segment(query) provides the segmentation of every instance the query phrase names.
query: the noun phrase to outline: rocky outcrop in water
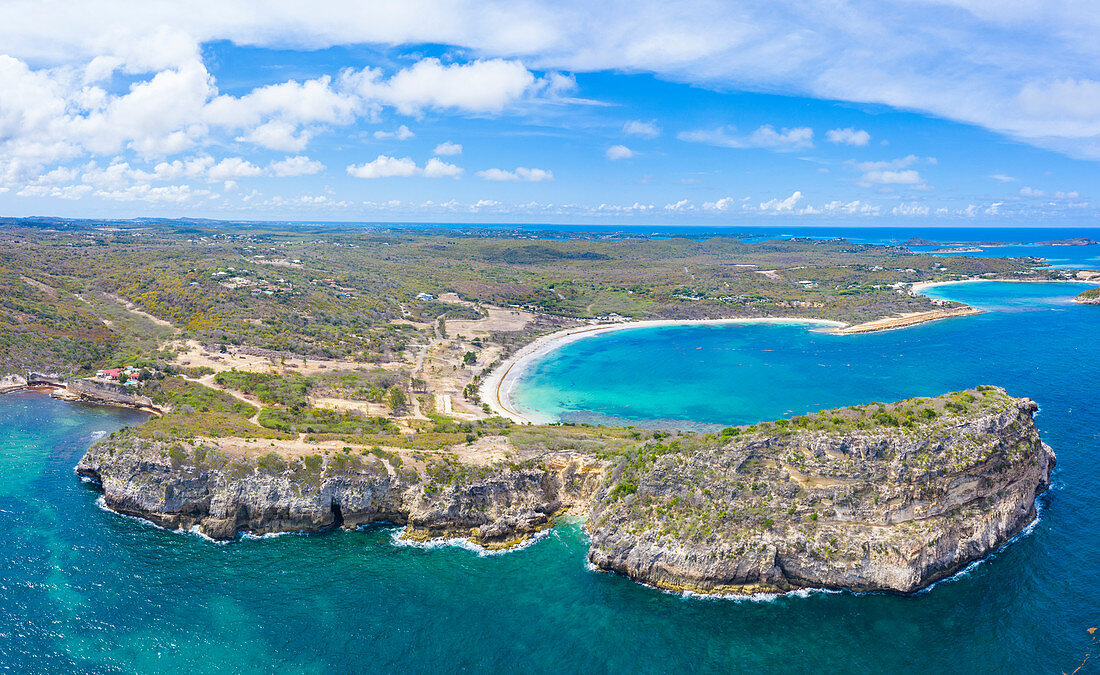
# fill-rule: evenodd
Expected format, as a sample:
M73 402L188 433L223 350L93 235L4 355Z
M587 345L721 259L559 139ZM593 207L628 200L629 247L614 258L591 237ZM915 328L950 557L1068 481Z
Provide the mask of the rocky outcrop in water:
M714 434L651 437L627 452L596 457L577 451L549 452L522 462L474 466L452 459L410 460L391 453L340 453L291 458L270 455L251 461L229 458L208 444L158 441L123 432L92 446L77 466L78 473L102 485L106 505L121 513L143 517L167 528L195 528L215 539L229 539L241 532L264 533L358 526L383 521L407 525L406 536L416 539L464 537L487 547L506 547L522 541L564 512L589 515L592 564L662 588L727 593L788 590L806 587L913 592L996 550L1035 518L1035 496L1047 488L1055 459L1031 421L1037 405L989 386L945 396L840 409Z
M713 592L785 591L805 587L877 591L913 592L948 576L997 549L1036 518L1035 497L1047 488L1055 458L1031 422L1037 406L1028 399L1013 399L992 387L935 399L918 399L900 404L833 411L783 424L781 435L754 435L716 447L652 448L623 469L617 483L600 494L591 511L591 563L663 588Z
M1075 301L1081 304L1100 305L1100 289L1093 288L1082 292L1075 297Z
M61 388L54 391L52 395L58 398L127 407L133 407L152 411L156 410L151 397L137 394L126 387L117 384L86 379L75 379L62 384Z

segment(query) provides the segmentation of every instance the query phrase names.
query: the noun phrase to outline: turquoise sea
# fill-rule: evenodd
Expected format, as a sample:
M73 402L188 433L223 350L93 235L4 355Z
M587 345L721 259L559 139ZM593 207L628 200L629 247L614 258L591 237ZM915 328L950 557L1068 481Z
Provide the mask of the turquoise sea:
M79 481L72 468L94 437L142 419L138 413L71 404L28 392L0 396L0 666L13 672L428 672L488 670L518 672L868 672L1019 673L1073 671L1091 648L1087 628L1100 625L1100 407L1100 307L1075 306L1068 301L1083 285L981 283L939 287L928 292L985 307L989 313L879 334L833 337L796 325L744 325L630 330L582 340L553 353L529 372L518 394L528 408L572 419L585 410L620 421L662 418L683 426L748 422L839 405L896 399L992 382L1042 405L1037 423L1059 457L1053 488L1041 501L1041 518L1029 532L985 562L914 597L817 593L751 600L707 599L663 593L586 567L583 528L566 523L524 550L487 557L455 546L427 549L392 545L392 528L241 540L220 546L190 534L168 532L98 508L99 491Z

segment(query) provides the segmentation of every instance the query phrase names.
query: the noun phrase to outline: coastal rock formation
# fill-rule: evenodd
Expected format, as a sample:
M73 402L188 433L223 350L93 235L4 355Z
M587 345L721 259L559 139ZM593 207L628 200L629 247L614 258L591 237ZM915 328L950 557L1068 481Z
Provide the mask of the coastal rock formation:
M117 512L141 517L167 528L195 529L215 539L229 539L241 532L264 533L358 526L381 521L407 525L405 536L415 539L464 537L486 547L509 547L547 526L561 513L588 514L591 537L589 559L594 565L658 587L718 593L782 591L806 587L914 592L995 551L1035 518L1035 496L1047 488L1055 458L1031 422L1037 406L992 386L943 396L847 408L710 434L690 435L651 434L624 450L591 455L578 450L552 451L518 462L474 465L438 456L413 460L390 452L349 452L286 458L271 454L253 461L230 458L207 443L153 440L124 432L95 444L80 461L76 472L102 485L106 505Z
M1082 304L1100 305L1100 288L1096 288L1092 289L1089 289L1079 294L1075 297L1075 302Z
M79 400L97 403L144 409L155 410L152 399L147 396L136 394L123 386L106 382L99 382L87 379L75 379L69 381L53 393L54 397L70 400Z
M586 456L558 452L526 466L510 465L464 469L455 465L432 469L435 475L426 479L394 459L341 453L334 457L315 455L288 462L270 454L254 464L224 458L202 444L193 447L127 436L105 440L92 447L78 463L77 473L102 485L106 506L120 513L142 517L168 529L197 529L213 539L230 539L242 532L260 534L290 531L314 531L338 526L353 528L378 521L407 525L405 536L414 539L465 537L488 548L514 545L549 525L553 517L577 504L585 505L600 483L598 467Z
M863 407L808 416L780 425L780 435L734 436L729 443L698 447L653 446L624 467L617 483L600 494L591 511L591 563L658 587L706 592L784 591L806 587L911 593L948 576L997 549L1035 518L1035 496L1047 488L1055 458L1031 422L1037 407L1031 400L1009 398L1002 390L990 387L934 399L916 399L891 406Z
M20 375L12 374L7 374L0 378L0 393L6 393L23 389L28 386L28 382L26 378Z

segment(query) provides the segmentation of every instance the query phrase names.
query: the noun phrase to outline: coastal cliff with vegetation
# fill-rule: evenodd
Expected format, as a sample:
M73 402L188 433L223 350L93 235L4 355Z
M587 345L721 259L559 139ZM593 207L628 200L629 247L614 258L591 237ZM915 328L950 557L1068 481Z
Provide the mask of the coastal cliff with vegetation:
M945 396L846 408L714 433L690 434L578 426L506 427L494 435L434 452L347 446L321 454L304 450L263 452L262 441L250 454L210 438L158 439L126 429L90 447L76 472L102 486L107 507L169 528L194 529L212 538L366 525L380 521L405 525L407 539L462 538L493 549L518 544L566 513L587 516L591 534L590 561L597 566L663 588L720 593L779 591L808 587L912 592L951 574L1002 545L1035 518L1034 497L1047 488L1055 457L1031 423L1036 405L991 386Z
M1093 288L1082 292L1076 296L1075 301L1082 304L1087 304L1100 305L1100 288Z

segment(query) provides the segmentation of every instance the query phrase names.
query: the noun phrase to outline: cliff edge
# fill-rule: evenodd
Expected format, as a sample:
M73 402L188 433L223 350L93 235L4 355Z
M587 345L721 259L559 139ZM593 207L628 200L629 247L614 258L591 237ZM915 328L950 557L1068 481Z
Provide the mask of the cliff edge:
M463 537L488 548L502 548L520 543L564 513L587 514L591 537L589 559L594 565L661 588L712 593L784 591L806 587L911 593L995 551L1035 518L1035 497L1047 488L1056 457L1041 440L1032 420L1037 405L990 386L943 396L850 407L703 435L652 434L625 450L592 454L579 450L546 452L517 461L475 464L450 456L345 449L332 455L282 456L274 453L252 460L225 455L212 440L154 440L123 431L90 447L75 470L102 486L107 507L173 529L193 529L216 539L231 539L241 532L265 533L359 526L381 521L406 525L405 537L420 539Z
M1047 488L1055 459L1031 421L1038 406L1028 399L1013 399L998 388L984 387L943 397L831 411L780 423L781 434L737 434L725 445L697 447L651 444L619 469L619 479L597 498L592 509L590 561L595 565L662 588L703 592L744 593L812 588L913 592L954 573L997 549L1036 518L1035 497Z

